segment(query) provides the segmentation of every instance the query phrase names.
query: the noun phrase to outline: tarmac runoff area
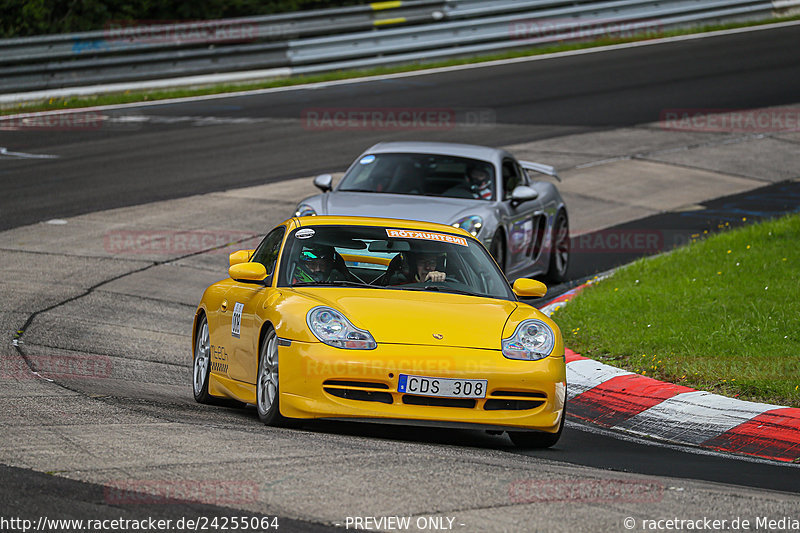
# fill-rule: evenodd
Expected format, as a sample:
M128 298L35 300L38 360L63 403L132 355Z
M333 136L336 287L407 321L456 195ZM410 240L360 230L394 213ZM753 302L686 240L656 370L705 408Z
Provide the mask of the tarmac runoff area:
M561 505L539 506L532 516L529 500L509 497L509 485L523 480L643 480L645 476L578 467L483 449L453 447L441 452L435 444L352 438L343 434L274 429L266 430L249 411L199 406L192 400L190 378L192 314L206 285L226 277L229 252L254 246L269 228L291 215L297 200L315 192L310 178L294 180L100 212L17 228L0 234L2 261L2 363L0 463L102 484L139 479L138 489L147 490L141 480L252 480L259 488L252 500L238 499L230 506L331 524L343 521L343 508L351 514L424 514L436 509L456 509L472 530L512 530L519 524L550 531L557 522L566 531L617 530L622 515L652 507L652 501L605 506L567 502L569 513ZM696 209L705 201L800 177L799 133L737 134L668 131L649 125L564 137L506 147L521 159L555 164L564 180L559 186L568 205L574 233L586 233L660 213ZM714 509L736 514L745 506L752 512L784 517L797 508L795 499L775 493L680 479L680 490L665 489L658 495L659 511L684 516ZM460 474L471 484L443 489L431 480ZM393 479L390 488L377 479Z

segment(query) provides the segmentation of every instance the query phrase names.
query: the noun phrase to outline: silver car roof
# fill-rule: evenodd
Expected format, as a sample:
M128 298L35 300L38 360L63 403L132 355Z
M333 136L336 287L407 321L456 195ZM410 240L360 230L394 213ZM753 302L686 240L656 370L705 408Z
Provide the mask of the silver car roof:
M495 163L499 162L503 157L511 157L511 154L503 150L482 146L466 144L438 142L381 142L370 147L365 153L375 154L378 153L418 153L456 156L483 160Z

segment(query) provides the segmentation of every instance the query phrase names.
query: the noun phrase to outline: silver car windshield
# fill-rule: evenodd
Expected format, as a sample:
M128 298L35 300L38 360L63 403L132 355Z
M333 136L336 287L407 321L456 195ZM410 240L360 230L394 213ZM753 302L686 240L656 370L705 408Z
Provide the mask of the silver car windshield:
M284 287L325 286L353 287L375 289L446 292L511 300L516 299L506 280L489 254L480 243L457 234L404 229L391 227L341 226L307 226L294 231L288 238L283 250L278 285Z
M496 198L494 166L489 162L467 158L444 155L405 153L380 153L361 157L343 178L336 191L384 193L475 199L491 201Z

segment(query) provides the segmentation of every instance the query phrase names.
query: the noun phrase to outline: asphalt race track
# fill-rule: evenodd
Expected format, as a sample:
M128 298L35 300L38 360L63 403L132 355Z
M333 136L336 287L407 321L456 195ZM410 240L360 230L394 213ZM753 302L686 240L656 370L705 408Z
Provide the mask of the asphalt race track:
M794 50L800 37L800 26L785 28L563 58L312 89L121 110L127 119L85 129L0 132L0 146L20 152L61 154L59 160L6 160L0 172L3 194L0 200L0 229L99 210L343 169L364 149L377 140L444 140L497 146L658 121L662 111L677 108L749 109L790 104L797 102L800 59ZM315 130L301 120L304 111L317 109L358 108L387 108L488 110L494 127L462 127L437 131L359 131Z
M346 526L350 516L452 517L455 531L626 531L622 519L800 517L800 466L715 454L619 435L571 420L556 448L531 453L514 448L506 437L471 431L325 422L304 423L299 429L272 429L259 424L254 409L198 406L191 397L188 338L193 310L205 285L224 276L227 251L245 247L271 224L286 216L302 195L311 192L308 175L341 170L364 148L376 140L447 140L527 148L563 171L567 204L610 206L608 197L589 198L580 184L596 163L624 155L622 164L724 179L726 193L703 189L704 195L663 204L613 205L623 215L594 227L576 211L574 243L608 231L655 231L664 237L658 252L686 242L689 236L800 210L799 134L718 136L702 133L664 135L654 126L664 109L781 107L800 102L800 25L616 51L326 87L102 111L98 127L0 130L0 147L24 156L0 156L0 254L3 259L2 357L5 365L51 355L113 361L113 376L49 381L26 374L0 377L0 480L1 517L93 518L279 517L281 531L322 531ZM437 130L388 131L315 129L303 118L309 109L386 108L453 109L458 117L481 111L488 122ZM147 230L232 230L239 240L221 250L188 250L184 253L114 255L107 236L130 227ZM577 281L651 252L646 250L576 253L569 274ZM148 483L186 491L169 501L147 499ZM754 155L758 164L729 164L728 148ZM630 145L618 154L597 149L608 137ZM586 150L552 151L560 142L581 144ZM713 155L706 166L688 161L697 153ZM122 482L124 497L109 496L109 486ZM224 489L253 489L230 497Z

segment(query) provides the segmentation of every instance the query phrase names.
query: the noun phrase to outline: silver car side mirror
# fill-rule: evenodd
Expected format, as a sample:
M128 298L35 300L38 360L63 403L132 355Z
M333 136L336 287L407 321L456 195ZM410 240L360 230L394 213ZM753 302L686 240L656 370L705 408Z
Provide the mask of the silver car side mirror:
M511 202L514 207L522 203L527 201L534 200L538 197L539 193L531 187L524 185L519 185L513 189L511 197Z
M314 177L314 185L318 188L323 192L326 192L332 190L332 174L322 174Z

